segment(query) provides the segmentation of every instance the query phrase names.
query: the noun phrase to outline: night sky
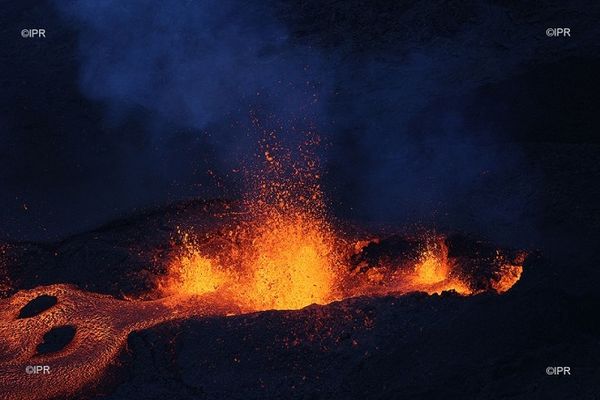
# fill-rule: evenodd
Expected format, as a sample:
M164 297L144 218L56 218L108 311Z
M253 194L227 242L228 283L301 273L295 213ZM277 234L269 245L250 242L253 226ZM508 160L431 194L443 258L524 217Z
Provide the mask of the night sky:
M330 213L343 220L378 226L426 226L470 232L521 248L544 245L546 215L557 212L548 193L549 171L560 171L562 166L549 166L548 148L598 144L600 71L597 9L558 2L536 6L503 2L337 2L329 1L242 2L132 1L21 1L4 4L1 11L0 204L0 240L55 240L96 227L117 217L189 198L239 198L244 191L244 179L236 171L241 167L251 168L260 133L251 120L254 115L263 127L277 130L284 143L293 148L308 130L318 131L324 142L319 150ZM597 197L584 190L570 197L569 210L593 209ZM571 27L571 37L547 37L547 27ZM21 38L23 28L46 28L46 38ZM567 191L591 186L586 179ZM582 216L568 222L576 224L590 217Z

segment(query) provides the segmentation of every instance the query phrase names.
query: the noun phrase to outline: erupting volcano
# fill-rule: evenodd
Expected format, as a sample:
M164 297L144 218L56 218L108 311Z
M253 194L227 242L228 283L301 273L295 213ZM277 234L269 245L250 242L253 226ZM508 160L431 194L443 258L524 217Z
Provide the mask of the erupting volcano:
M471 295L487 291L501 293L510 289L520 278L525 253L503 251L457 236L445 237L436 233L414 235L410 237L394 234L358 235L345 232L329 217L319 182L320 176L317 164L308 151L301 151L300 163L282 147L263 142L261 154L262 167L252 173L251 188L238 208L229 206L217 218L220 222L202 233L193 225L178 228L165 274L156 276L153 300L118 300L110 296L89 293L68 285L43 286L18 292L13 297L1 300L0 343L0 372L3 378L1 386L6 399L37 399L72 395L88 385L100 382L106 370L115 360L131 332L147 328L165 321L194 317L237 315L268 310L295 310L314 304L323 305L353 297L395 295L418 291L433 294L452 291L459 295ZM39 391L34 394L30 390L32 377L23 374L24 367L38 364L51 365L53 374L35 376ZM30 314L22 312L41 297L52 296L57 304ZM62 346L46 345L56 329L60 332L71 329L71 335ZM82 374L79 368L89 363L94 365ZM311 146L319 141L313 140L305 146Z
M508 254L499 250L491 257L482 256L476 261L479 265L451 255L446 238L440 234L423 233L411 239L404 238L393 247L388 244L401 239L393 235L354 237L337 229L329 219L319 181L320 175L310 151L303 151L303 162L292 162L293 156L281 146L273 146L273 138L265 145L263 166L253 177L252 189L243 202L241 211L232 216L221 229L199 237L191 230L180 232L180 248L170 263L167 274L158 284L160 292L166 295L181 294L198 295L226 289L234 294L238 304L246 311L258 311L272 309L298 309L314 303L324 304L350 297L421 291L430 294L453 291L463 296L486 291L506 292L520 279L525 253ZM313 140L304 145L310 148L318 140Z
M525 253L509 254L498 250L493 257L481 257L475 270L469 276L469 262L463 258L450 256L446 237L439 235L427 235L410 239L391 236L386 238L356 239L352 240L335 231L327 222L314 215L297 210L285 214L275 207L256 218L236 220L233 227L226 228L219 236L215 235L201 240L189 233L182 233L179 249L168 266L168 274L159 281L159 291L165 295L198 295L226 290L234 294L237 303L246 311L257 311L271 309L298 309L314 303L324 304L350 297L380 295L421 291L430 294L453 291L461 295L469 295L487 291L502 293L510 289L520 278ZM401 241L399 248L388 249L388 242Z

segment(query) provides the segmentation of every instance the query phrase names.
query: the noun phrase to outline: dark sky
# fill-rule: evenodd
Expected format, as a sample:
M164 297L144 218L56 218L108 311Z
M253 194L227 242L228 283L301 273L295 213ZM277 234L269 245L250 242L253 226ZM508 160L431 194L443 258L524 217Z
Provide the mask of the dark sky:
M511 5L506 2L429 2L287 1L283 2L187 1L91 1L11 2L2 6L0 142L0 238L12 240L51 240L88 229L137 210L190 198L238 197L243 191L242 178L231 171L251 162L259 133L249 118L256 115L262 126L277 130L285 143L293 147L307 129L317 130L325 140L319 153L324 167L324 185L332 213L341 218L372 224L400 225L418 223L452 227L519 243L535 239L539 228L532 218L544 192L543 166L530 149L538 143L598 143L599 39L597 9L575 4ZM547 37L547 27L571 27L571 37ZM46 28L46 38L21 38L23 28Z

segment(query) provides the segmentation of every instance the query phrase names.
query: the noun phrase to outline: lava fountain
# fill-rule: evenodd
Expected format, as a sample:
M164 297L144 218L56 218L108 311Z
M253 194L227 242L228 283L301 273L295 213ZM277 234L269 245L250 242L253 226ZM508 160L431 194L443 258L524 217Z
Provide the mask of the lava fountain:
M182 294L202 294L227 288L236 295L237 302L250 312L271 309L298 309L314 303L325 304L344 297L339 289L345 243L326 219L323 198L318 181L319 175L314 170L316 164L311 158L302 166L291 161L291 155L282 148L273 146L272 142L266 143L261 157L264 164L252 178L252 188L243 201L244 210L219 232L214 232L204 244L190 232L181 233L181 249L170 265L168 274L158 284L160 292L165 295Z
M230 220L222 230L213 232L204 238L195 237L192 230L180 232L180 247L169 266L167 275L158 282L159 291L162 295L185 294L202 294L227 289L234 293L237 303L246 311L297 309L313 304L324 304L350 297L396 294L418 291L430 294L453 291L461 295L470 295L485 291L505 292L517 282L521 274L523 257L510 257L496 250L493 259L478 259L474 268L462 268L465 261L451 255L446 238L436 234L424 234L412 241L405 241L394 246L405 252L400 255L386 254L379 247L388 242L381 238L357 238L335 229L327 214L320 185L317 164L307 151L301 152L305 157L301 163L293 162L291 154L280 146L272 145L277 141L272 138L263 143L262 166L251 178L253 184L243 203L243 211Z
M242 211L229 214L221 226L204 235L195 234L193 227L179 229L176 237L178 244L166 272L157 281L157 296L153 301L119 300L110 296L84 292L72 286L59 284L20 291L10 298L0 300L0 398L12 400L47 399L59 396L73 396L87 386L100 382L106 370L115 360L131 332L147 328L166 321L191 317L226 316L265 310L301 309L311 304L325 304L350 297L391 295L419 291L431 294L452 291L460 295L470 295L486 291L501 293L510 289L520 278L524 256L481 247L465 252L466 245L455 246L455 239L435 234L407 238L396 235L357 237L340 231L328 217L319 182L318 165L308 152L302 152L302 162L292 162L292 156L281 147L265 141L260 157L263 164L252 177L253 186L243 201ZM61 347L48 352L45 343L55 329L70 328L73 336ZM23 315L23 310L43 296L56 298L55 305L31 315ZM52 374L27 375L27 368L33 365L49 365Z

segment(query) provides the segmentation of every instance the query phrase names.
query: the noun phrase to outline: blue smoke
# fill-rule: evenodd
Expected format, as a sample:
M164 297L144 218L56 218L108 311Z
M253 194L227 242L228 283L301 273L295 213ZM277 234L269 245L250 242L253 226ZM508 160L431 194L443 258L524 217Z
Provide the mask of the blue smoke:
M240 156L255 148L256 140L248 126L250 113L257 114L266 120L273 115L287 124L299 123L315 114L323 93L322 83L321 58L314 49L290 45L291 39L285 27L272 16L268 8L259 4L250 5L228 0L210 0L201 2L179 1L132 1L124 3L119 1L82 1L57 3L65 18L80 28L79 49L81 59L80 86L85 96L108 105L110 119L117 123L133 112L143 110L153 116L147 125L149 131L163 135L168 131L166 124L198 130L209 136L220 158L233 161L226 166L232 168Z
M507 226L500 239L507 239L516 230L533 234L524 216L531 205L529 189L537 173L529 168L520 148L510 143L502 127L490 120L487 125L472 114L479 109L482 85L507 79L530 57L527 49L518 48L507 57L503 49L509 42L493 46L480 46L482 38L498 37L507 21L500 10L479 9L481 20L464 26L456 35L423 43L410 39L386 56L376 51L359 53L350 46L325 49L297 40L268 2L245 3L227 0L189 1L94 1L56 2L63 16L79 29L80 87L85 96L106 105L108 121L118 124L143 109L148 133L164 148L167 174L176 179L189 164L176 161L180 157L194 158L210 150L213 165L223 177L256 150L256 136L249 116L256 114L265 128L279 131L289 146L314 124L326 138L326 185L334 210L343 216L380 224L433 223L495 235L500 227ZM165 146L165 138L183 128L202 138L195 153ZM149 162L147 168L160 168L160 164ZM485 64L492 58L496 64Z

